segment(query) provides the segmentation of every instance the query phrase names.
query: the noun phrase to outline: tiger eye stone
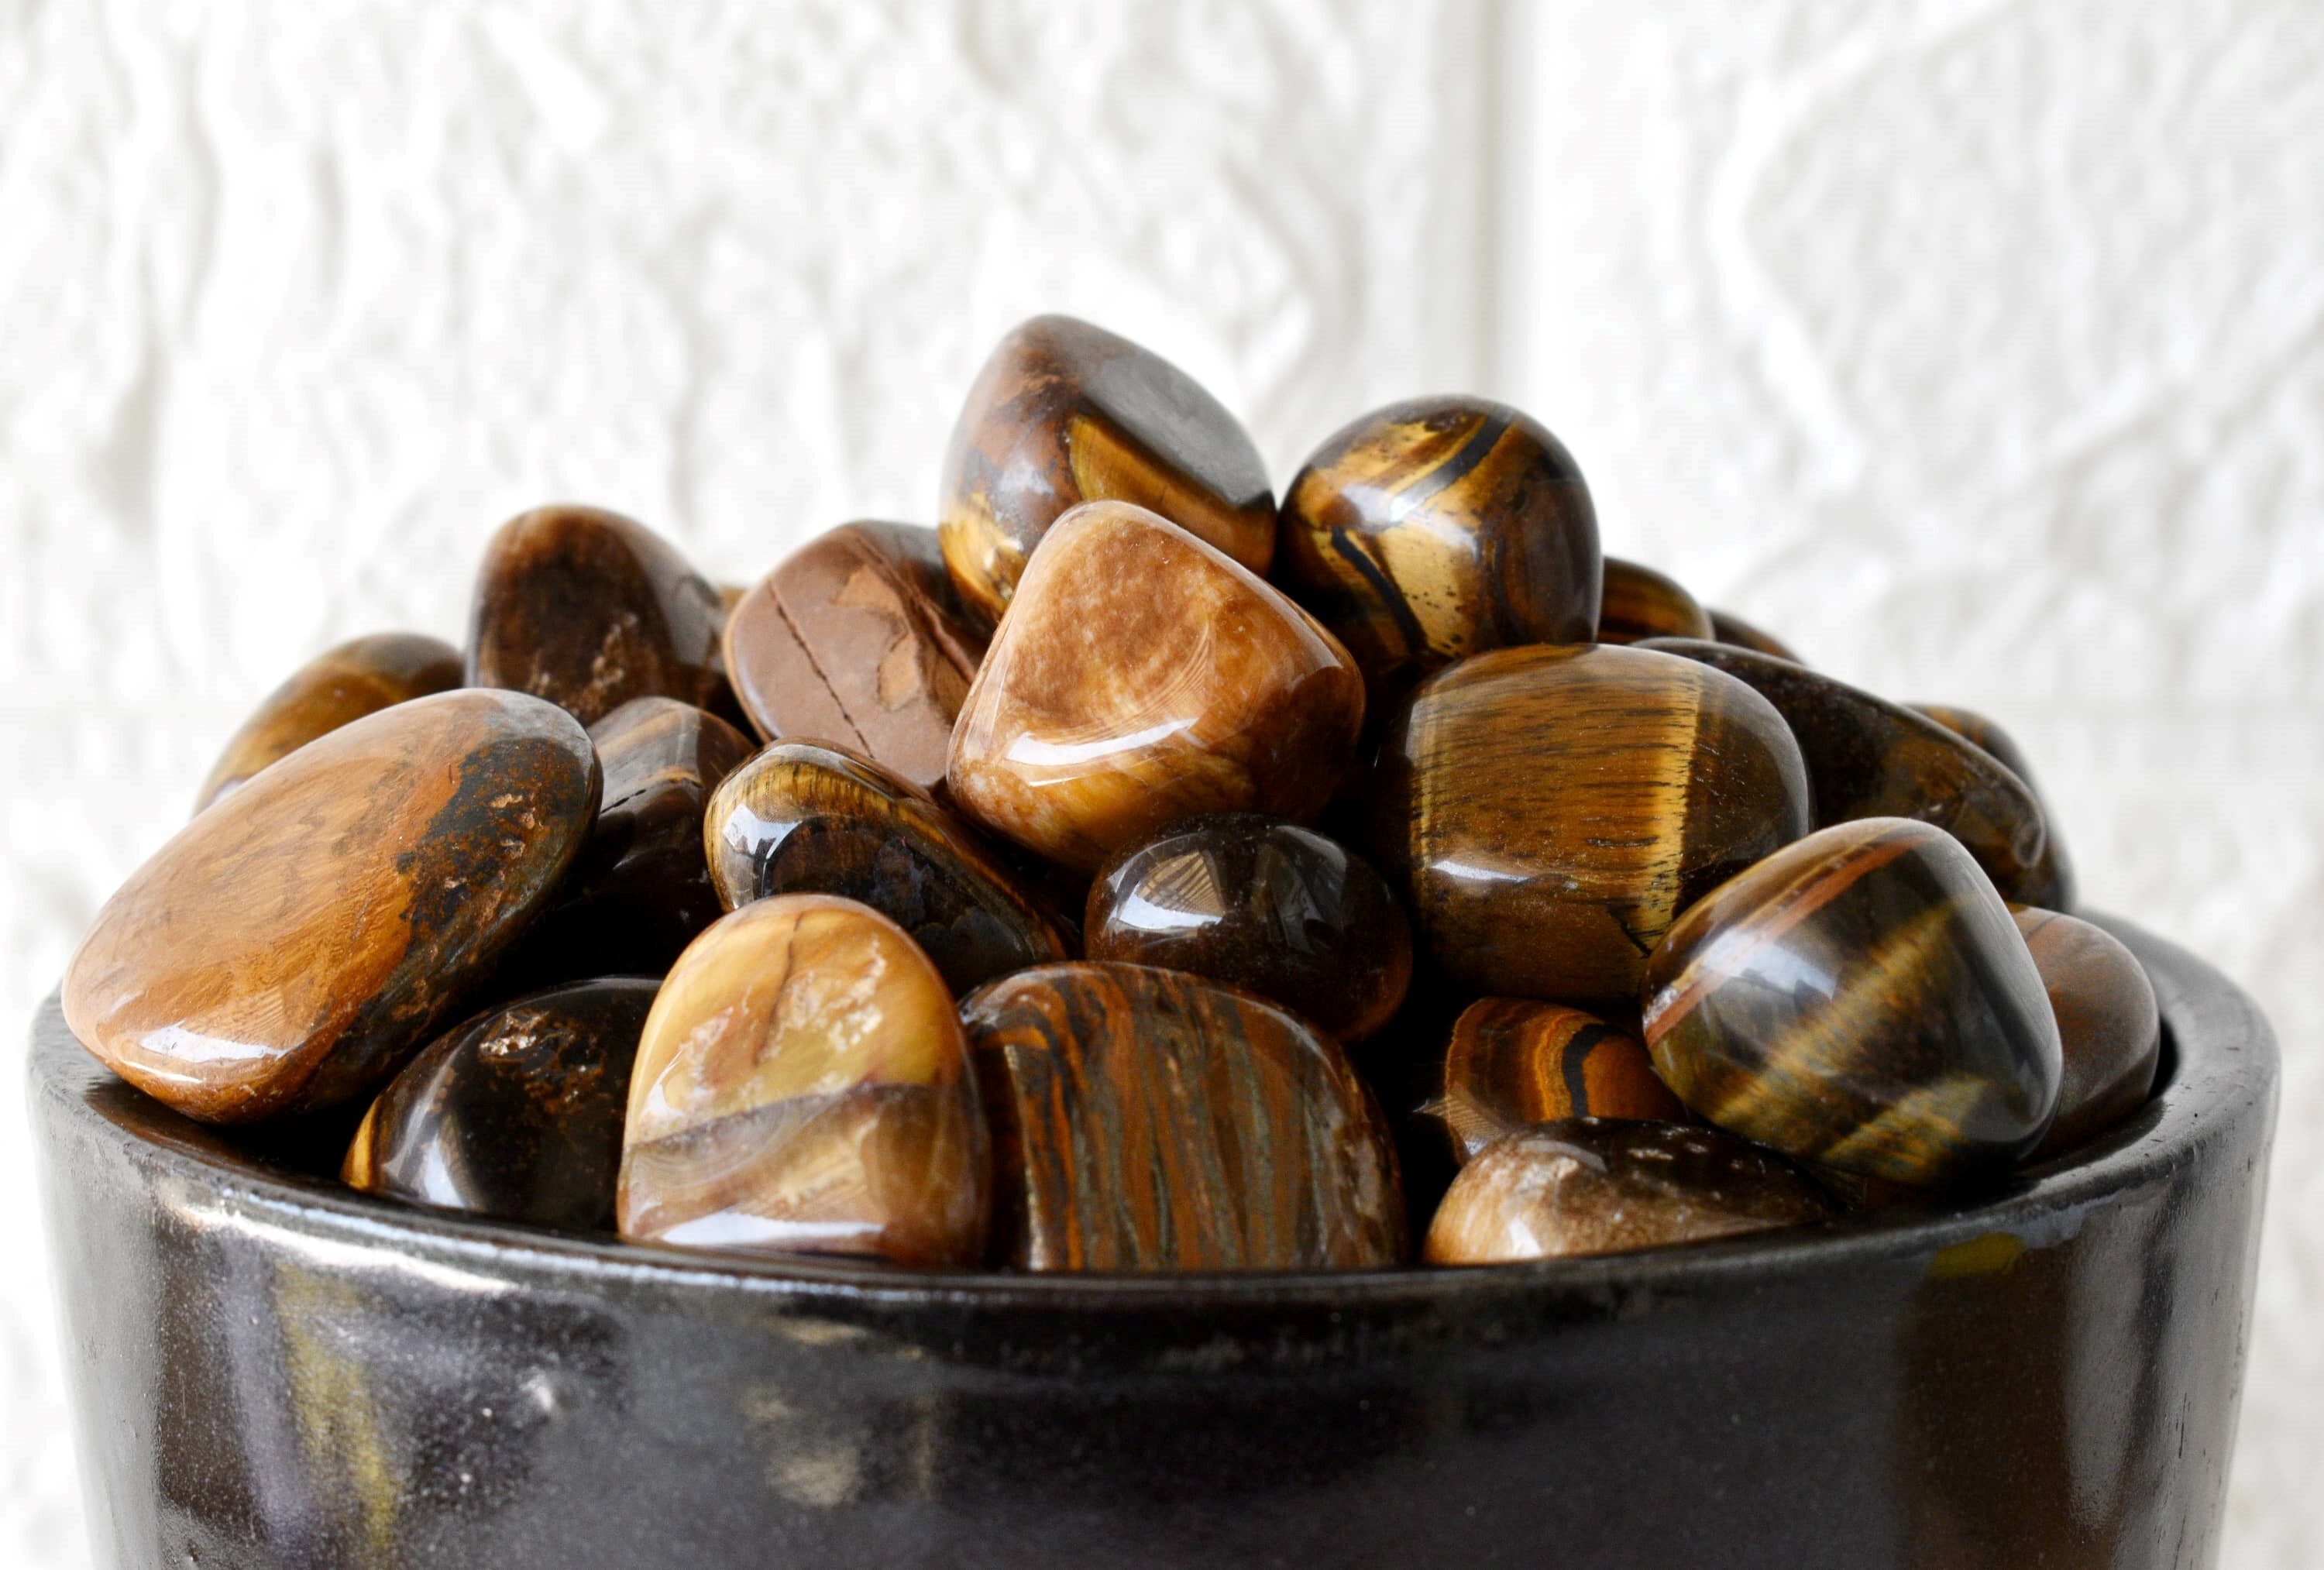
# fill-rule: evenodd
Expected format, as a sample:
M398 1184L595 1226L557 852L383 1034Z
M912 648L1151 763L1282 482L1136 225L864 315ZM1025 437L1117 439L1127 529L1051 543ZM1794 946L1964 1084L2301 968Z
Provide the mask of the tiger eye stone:
M1079 962L1026 970L983 987L960 1005L994 1140L996 1256L1004 1263L1029 1271L1174 1272L1374 1267L1397 1262L1405 1250L1404 1211L1388 1133L1370 1093L1332 1039L1269 1001L1184 973L1117 963Z
M716 656L725 614L717 589L694 571L668 542L632 519L591 507L551 506L522 513L502 527L487 545L473 599L466 660L468 684L523 691L556 702L589 725L636 696L667 696L703 708L714 703L720 679Z
M1686 904L1808 830L1807 774L1782 716L1741 682L1671 656L1601 645L1531 647L1487 652L1425 680L1385 734L1373 789L1373 842L1383 868L1403 880L1424 950L1445 977L1483 994L1578 1001L1635 999L1647 955Z
M1420 1113L1441 1125L1456 1164L1464 1163L1494 1141L1530 1125L1572 1116L1685 1123L1687 1110L1658 1079L1643 1042L1594 1015L1556 1004L1523 999L1484 998L1464 1010L1452 1026Z
M2137 959L2114 936L2084 921L2047 910L2021 908L2013 911L2049 998L2062 1049L2062 1079L2057 1115L2048 1133L2028 1158L2038 1161L2072 1149L2136 1111L2149 1097L2159 1066L2161 1047L2159 1008L2153 986Z
M1780 711L1797 739L1812 783L1817 827L1890 815L1928 822L1950 832L1967 848L2006 899L2022 901L2038 880L2047 831L2041 803L2018 776L1962 737L1921 714L1792 662L1705 640L1657 640L1649 647L1710 665L1751 685Z
M712 797L700 840L719 898L731 909L778 894L820 893L857 900L892 919L923 949L956 993L1006 972L1068 957L1065 939L990 847L957 818L907 782L864 758L810 742L777 742L764 748L724 781Z
M1174 819L1204 813L1253 811L1296 820L1311 819L1327 802L1352 758L1365 709L1363 682L1344 650L1304 611L1239 564L1156 514L1120 502L1089 503L1055 523L1026 573L967 697L952 739L947 780L954 801L982 824L1060 864L1092 873L1116 849Z
M1598 641L1609 644L1632 644L1647 638L1672 637L1709 639L1715 634L1711 614L1678 582L1654 568L1611 556L1604 558Z
M462 684L461 655L448 644L427 635L396 632L361 637L318 655L275 688L232 737L200 788L195 811L208 806L269 765L318 738L365 715L409 700L452 689Z
M2061 1039L2039 972L2005 904L1958 841L1928 823L1883 817L1827 828L1782 850L1711 893L1681 918L1652 958L1644 996L1646 1041L1663 1080L1699 1116L1797 1159L1908 1184L1930 1186L2005 1168L2032 1150L2046 1132L2060 1099Z
M1313 831L1255 813L1187 818L1121 849L1101 870L1089 893L1084 928L1086 956L1186 971L1250 990L1280 1003L1347 1042L1368 1035L1397 1013L1409 983L1413 964L1408 923L1385 882L1364 859Z
M1488 649L1514 644L1590 642L1596 634L1600 570L1598 528L1588 488L1569 454L1548 430L1513 408L1479 399L1451 396L1399 402L1361 418L1333 436L1310 457L1286 493L1275 579L1347 646L1378 696L1398 693L1444 664Z
M302 747L188 823L106 902L68 968L62 994L65 1015L78 1040L129 1082L195 1118L229 1124L321 1109L372 1092L429 1035L548 900L587 837L598 795L598 767L586 730L562 710L521 693L465 690L411 700L351 722Z
M2078 883L2072 863L2058 827L2058 819L2043 793L2026 755L2014 738L1988 717L1951 705L1916 704L1910 707L1985 751L2019 778L2043 812L2045 831L2043 849L2015 896L2015 902L2061 912L2071 912L2078 900Z
M1708 612L1711 629L1711 636L1715 641L1797 663L1804 663L1785 643L1741 618L1712 607Z
M986 641L961 611L932 528L862 521L833 529L793 553L742 598L725 626L724 662L740 701L763 739L829 741L864 756L926 791L941 785L952 729Z
M1440 1204L1426 1236L1423 1258L1434 1265L1474 1265L1612 1253L1805 1225L1831 1218L1834 1207L1814 1183L1779 1155L1714 1129L1653 1122L1577 1117L1547 1122L1497 1139L1464 1167Z
M626 1092L639 1038L659 986L649 978L623 978L589 980L540 992L490 1010L436 1039L393 1079L369 1108L341 1166L342 1180L358 1190L410 1203L574 1230L612 1230Z
M1224 407L1177 368L1132 342L1073 317L1044 315L1021 324L997 344L970 391L953 432L944 466L939 520L943 555L970 612L991 623L1005 611L1037 544L1058 518L1084 501L1113 499L1166 517L1258 574L1267 572L1275 548L1276 509L1265 464L1248 435Z
M794 894L756 902L723 918L690 947L665 980L644 1027L631 1082L617 1198L618 1229L630 1239L770 1253L845 1253L926 1266L973 1266L982 1255L990 1207L989 1143L951 994L934 967L895 923L853 900Z

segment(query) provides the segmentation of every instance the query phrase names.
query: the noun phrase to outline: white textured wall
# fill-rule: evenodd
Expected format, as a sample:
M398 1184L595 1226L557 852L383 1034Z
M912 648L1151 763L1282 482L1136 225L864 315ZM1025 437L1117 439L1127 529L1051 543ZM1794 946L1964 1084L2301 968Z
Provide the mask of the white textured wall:
M1090 314L1164 349L1246 412L1281 475L1340 418L1392 395L1468 386L1516 398L1566 436L1598 490L1608 542L1793 637L1818 663L1902 696L1962 701L2003 718L2031 748L2080 860L2089 897L2198 947L2257 991L2287 1042L2287 1089L2227 1562L2239 1569L2324 1564L2314 1460L2324 1452L2324 1352L2307 1324L2324 1282L2324 18L2311 0L1856 3L1103 5L620 0L594 5L158 4L158 0L0 0L0 1182L30 1185L14 1040L102 894L174 827L215 747L251 701L306 654L355 631L408 624L456 634L475 548L494 521L538 499L583 497L637 512L735 578L848 515L927 516L951 409L990 339L1037 308ZM0 1564L46 1570L81 1563L42 1281L22 1206L0 1238Z

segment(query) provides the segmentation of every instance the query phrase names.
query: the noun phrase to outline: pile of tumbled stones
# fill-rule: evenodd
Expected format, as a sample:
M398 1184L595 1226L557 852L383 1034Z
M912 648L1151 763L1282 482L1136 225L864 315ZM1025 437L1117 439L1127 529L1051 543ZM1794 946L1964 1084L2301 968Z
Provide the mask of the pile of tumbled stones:
M189 823L105 905L70 965L62 996L77 1037L122 1077L193 1119L337 1129L346 1184L386 1199L663 1245L1031 1271L1344 1269L1593 1254L1949 1203L2093 1140L2148 1099L2161 1051L2154 993L2124 946L2070 914L2071 874L2020 754L1992 723L1955 708L1899 706L1822 674L1655 571L1602 556L1589 491L1566 449L1524 413L1473 397L1414 399L1367 414L1323 443L1277 501L1254 445L1230 413L1170 363L1099 327L1050 316L1011 331L972 386L945 459L937 528L854 521L810 540L747 590L719 590L639 522L582 506L549 506L508 521L485 546L465 650L412 633L357 638L294 673L232 739Z

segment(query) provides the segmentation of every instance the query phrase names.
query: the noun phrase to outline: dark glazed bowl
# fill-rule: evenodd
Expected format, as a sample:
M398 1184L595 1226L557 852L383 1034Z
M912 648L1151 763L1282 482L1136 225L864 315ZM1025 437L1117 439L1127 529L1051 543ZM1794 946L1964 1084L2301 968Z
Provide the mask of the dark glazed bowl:
M456 1220L364 1199L287 1162L254 1158L128 1088L74 1045L51 1002L36 1021L30 1072L93 1538L104 1565L1531 1565L1572 1566L2204 1565L2214 1558L2238 1395L2279 1065L2267 1024L2223 977L2176 948L2111 923L2153 974L2172 1051L2155 1100L2100 1143L1972 1208L1645 1253L1463 1272L1148 1279L945 1277L687 1255Z

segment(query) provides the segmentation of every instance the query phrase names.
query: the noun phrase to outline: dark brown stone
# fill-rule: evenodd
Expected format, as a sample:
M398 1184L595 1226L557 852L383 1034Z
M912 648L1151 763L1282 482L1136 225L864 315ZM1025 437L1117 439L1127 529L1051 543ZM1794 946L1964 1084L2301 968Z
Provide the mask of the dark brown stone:
M2093 924L2052 911L2021 907L2013 912L2048 995L2060 1035L2062 1057L2061 1087L2057 1117L2029 1159L2039 1161L2078 1147L2134 1113L2147 1101L2159 1068L2161 1047L2159 1006L2153 987L2138 959L2118 941Z
M2026 754L2009 733L1983 714L1951 705L1916 704L1910 707L1984 750L2020 779L2043 810L2045 831L2043 849L2015 895L2015 902L2061 912L2071 912L2078 900L2078 879L2054 812L2041 789Z
M1603 577L1598 640L1609 644L1631 644L1653 638L1673 637L1707 639L1713 636L1714 627L1711 613L1678 582L1655 569L1609 555L1603 560Z

